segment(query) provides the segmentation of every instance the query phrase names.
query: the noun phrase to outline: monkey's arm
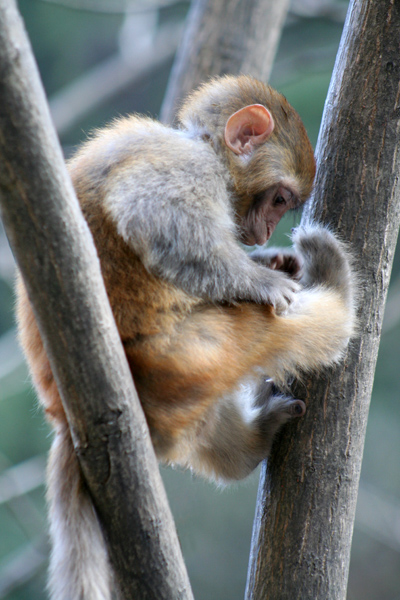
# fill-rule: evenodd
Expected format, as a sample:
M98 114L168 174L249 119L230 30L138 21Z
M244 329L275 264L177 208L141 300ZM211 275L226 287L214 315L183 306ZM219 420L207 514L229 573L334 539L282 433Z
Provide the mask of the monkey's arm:
M117 227L118 232L139 257L150 272L171 282L192 295L215 301L230 301L241 300L273 304L278 311L284 310L293 299L298 285L283 273L265 268L251 260L237 242L237 233L227 189L226 173L215 154L206 144L179 137L161 147L142 149L140 156L136 156L129 169L115 177L109 174L104 202L108 213ZM175 132L168 132L169 136L177 137Z

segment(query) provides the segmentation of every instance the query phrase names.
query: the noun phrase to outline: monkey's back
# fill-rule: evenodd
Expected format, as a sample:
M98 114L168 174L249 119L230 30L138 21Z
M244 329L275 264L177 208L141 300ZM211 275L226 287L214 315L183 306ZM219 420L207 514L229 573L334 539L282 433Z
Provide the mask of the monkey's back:
M113 130L104 144L94 140L88 142L69 166L71 176L83 213L91 231L100 261L102 273L111 306L123 343L138 348L159 336L166 338L200 301L151 273L118 233L105 204L105 182L112 169L121 167L121 162L128 160L124 143L119 150L113 143ZM54 379L26 291L20 277L17 286L17 313L21 342L29 362L33 379L48 415L55 422L65 422L65 417ZM146 119L132 118L133 129L128 136L130 143L135 145L135 122L142 130L153 126L153 122ZM143 142L139 131L137 145L142 146ZM128 164L122 169L130 169Z
M119 121L103 131L101 135L86 143L69 164L70 173L81 207L94 239L101 265L102 272L111 305L122 339L139 337L167 331L172 327L201 301L154 274L145 265L133 247L141 245L141 240L130 239L127 243L117 229L110 206L117 202L121 186L129 186L128 202L124 209L133 214L152 209L146 209L146 203L150 204L149 194L159 194L159 203L163 202L163 188L151 182L164 175L165 164L172 159L165 154L171 153L171 142L180 143L181 136L151 119L133 116ZM148 177L143 177L145 170Z

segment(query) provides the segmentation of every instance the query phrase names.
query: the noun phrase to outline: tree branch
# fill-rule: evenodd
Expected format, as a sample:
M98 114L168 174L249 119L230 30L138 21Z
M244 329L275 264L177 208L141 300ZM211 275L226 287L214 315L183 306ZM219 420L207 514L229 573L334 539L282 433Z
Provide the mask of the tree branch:
M169 82L161 113L162 120L170 123L181 100L195 87L212 76L243 73L252 75L262 80L268 79L289 5L289 0L224 0L194 0L188 15L184 37L177 55Z
M345 599L355 510L367 419L382 323L383 312L400 220L400 201L398 140L400 127L399 88L400 5L392 0L356 0L350 6L327 100L317 149L318 165L314 199L303 216L304 221L311 219L328 224L350 243L359 275L359 335L351 344L343 362L334 372L328 371L319 378L305 378L302 393L308 405L306 417L296 425L287 427L275 446L267 468L263 468L253 538L246 599L335 600Z
M14 0L0 0L0 198L3 222L25 281L67 415L79 460L108 540L110 554L124 598L183 599L192 597L172 518L165 495L143 413L138 399L102 281L99 264L89 230L83 218L64 164L34 60Z

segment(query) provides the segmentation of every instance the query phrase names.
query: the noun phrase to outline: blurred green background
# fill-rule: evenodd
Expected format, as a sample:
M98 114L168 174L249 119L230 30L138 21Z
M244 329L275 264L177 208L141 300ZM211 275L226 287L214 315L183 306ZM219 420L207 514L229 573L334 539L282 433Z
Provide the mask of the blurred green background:
M188 2L100 0L19 0L19 7L24 18L66 156L84 139L91 128L100 126L119 114L136 111L158 116L183 18L188 10ZM46 530L44 476L45 455L51 441L51 433L37 404L15 336L13 309L14 265L4 235L0 229L0 599L39 600L46 598L45 586L48 546ZM400 363L400 255L396 254L369 419L351 560L348 600L400 600L400 386L398 378ZM257 472L242 484L222 489L180 471L161 468L170 500L196 600L238 600L243 598L258 479ZM302 116L314 146L348 3L338 0L294 0L281 41L270 83L284 93ZM286 233L293 224L291 216L279 228L272 243L287 244Z

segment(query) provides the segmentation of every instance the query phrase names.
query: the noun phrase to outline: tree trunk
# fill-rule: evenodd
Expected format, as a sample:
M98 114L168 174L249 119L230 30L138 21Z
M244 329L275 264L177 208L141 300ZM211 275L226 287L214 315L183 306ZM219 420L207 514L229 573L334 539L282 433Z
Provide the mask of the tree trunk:
M318 166L314 197L303 217L304 222L312 219L330 225L351 247L359 277L359 334L351 343L344 360L337 369L305 379L302 392L307 404L307 415L295 425L287 427L275 445L267 470L264 464L260 483L246 595L247 600L344 600L346 596L351 541L367 419L386 296L400 220L399 154L400 104L399 74L400 4L391 0L354 0L350 5L325 109L317 150ZM301 391L297 383L296 394Z
M215 0L193 0L189 13L184 37L177 55L162 108L162 121L171 122L182 99L194 88L212 76L227 74L249 74L266 81L269 77L282 29L289 5L289 0Z
M51 121L37 70L14 0L0 0L0 202L5 228L25 281L68 418L78 456L109 544L109 552L124 599L189 600L192 596L175 529L144 418L102 281L99 263L90 233L82 215L64 164L63 158Z

